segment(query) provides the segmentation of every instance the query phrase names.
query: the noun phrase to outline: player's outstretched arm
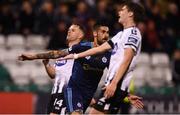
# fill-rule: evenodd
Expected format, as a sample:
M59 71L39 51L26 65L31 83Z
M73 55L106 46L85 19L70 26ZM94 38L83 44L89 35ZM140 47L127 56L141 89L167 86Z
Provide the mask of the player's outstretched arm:
M102 53L106 51L111 49L111 47L106 41L105 43L97 47L95 47L84 52L82 52L76 55L78 56L74 58L80 58L93 55Z
M49 59L45 59L41 61L43 62L43 63L47 73L51 79L54 79L55 77L55 67L54 66L49 64Z
M100 46L96 47L93 48L83 52L76 54L70 54L64 57L65 58L58 59L58 60L73 59L83 58L84 57L93 55L105 52L106 51L111 49L111 46L106 42Z
M18 60L23 61L29 60L42 59L56 59L62 57L63 57L69 54L68 52L63 50L63 51L58 50L56 51L50 51L42 53L36 53L38 54L32 53L28 53L24 54L26 53L20 55L19 57L18 55Z
M135 95L129 94L127 98L128 98L128 99L132 105L133 106L137 108L138 109L143 109L144 105L142 101L142 97L137 96Z

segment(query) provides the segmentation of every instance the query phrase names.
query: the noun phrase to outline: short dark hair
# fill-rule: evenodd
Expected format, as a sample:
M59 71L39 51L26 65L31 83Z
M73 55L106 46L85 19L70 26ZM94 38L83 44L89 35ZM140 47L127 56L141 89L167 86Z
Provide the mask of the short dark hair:
M108 26L104 23L97 22L93 27L93 31L99 30L98 29L102 26Z
M141 4L132 2L127 1L129 2L125 2L124 1L123 6L127 6L127 9L132 12L133 12L135 24L136 23L143 21L144 21L145 16L145 12L144 8Z
M86 32L86 29L82 24L78 23L74 23L71 25L77 25L83 33L85 36Z

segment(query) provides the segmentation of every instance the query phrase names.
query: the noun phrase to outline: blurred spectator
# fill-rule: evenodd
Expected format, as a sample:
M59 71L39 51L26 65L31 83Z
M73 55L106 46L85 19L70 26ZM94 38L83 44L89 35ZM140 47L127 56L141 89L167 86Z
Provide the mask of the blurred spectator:
M59 20L63 20L67 22L66 23L70 24L71 23L71 19L69 15L69 8L67 4L65 3L60 3L58 7L54 17L55 21L56 24Z
M38 22L39 24L38 29L41 34L51 34L53 30L53 25L54 27L53 23L54 25L53 20L54 11L54 7L52 3L53 2L47 1L45 1L42 5L40 11L40 13L38 15Z
M58 22L56 27L52 34L51 35L49 44L47 48L47 49L56 50L60 49L61 48L66 48L67 46L66 45L66 41L67 31L68 25L64 22L66 21L62 21L62 20Z
M162 23L163 25L163 20L161 16L162 16L160 13L160 5L156 3L153 3L152 1L151 5L148 6L151 8L147 9L147 13L148 19L149 19L155 22L152 23L155 23L156 27L155 29L157 29L157 31L160 31L161 27L162 25L163 27Z
M0 6L0 33L6 34L10 34L14 32L15 32L15 19L12 11L11 10L11 5L7 4L4 4Z
M96 20L94 18L90 17L89 19L88 17L87 24L87 29L86 33L85 38L90 41L93 41L93 35L92 30L94 26L94 25L96 22Z
M86 2L82 0L77 3L75 15L78 20L78 23L81 23L82 25L86 25L88 17L89 17L89 10L91 9L88 9L88 6Z
M180 48L178 49L176 49L174 53L173 59L173 63L172 72L173 79L172 79L175 85L180 85Z
M146 28L146 24L144 22L140 22L138 25L139 30L141 31L142 37L142 51L145 52L151 52L152 50L150 47L150 43L149 45L146 32L147 31Z
M177 37L178 39L178 31L180 30L179 23L180 25L179 19L180 21L177 5L174 3L169 3L168 6L168 10L166 18L166 22L164 28L165 28L164 37L162 42L163 46L165 49L166 53L169 53L167 54L172 55L173 52L175 48L176 42Z
M98 11L95 11L96 16L95 14L95 16L97 20L97 22L105 23L106 24L111 28L110 25L111 27L110 17L111 17L109 13L107 12L108 8L107 10L108 5L108 1L106 0L99 0L97 3L97 9L96 10Z
M22 4L21 12L20 12L19 16L20 30L21 33L27 35L27 34L31 34L33 31L34 26L35 22L35 15L33 11L32 7L29 1L24 1Z
M166 22L167 26L166 24L168 31L169 29L168 34L171 36L176 36L177 35L177 31L179 31L180 27L179 26L180 24L179 19L180 21L179 15L178 8L176 4L174 3L169 3L168 11L167 16Z
M160 51L162 48L161 43L160 43L158 34L156 28L156 26L153 20L148 20L147 23L146 32L147 36L146 34L147 39L147 43L149 47L150 52Z
M95 7L95 0L85 0L88 5L93 8Z

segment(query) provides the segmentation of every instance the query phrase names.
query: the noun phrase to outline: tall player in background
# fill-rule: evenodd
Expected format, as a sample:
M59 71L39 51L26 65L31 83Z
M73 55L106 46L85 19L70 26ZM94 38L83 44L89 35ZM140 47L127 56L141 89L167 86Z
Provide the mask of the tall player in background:
M108 51L108 50L112 50L110 64L109 68L105 82L106 87L105 88L104 94L99 98L99 100L91 111L90 113L92 114L99 113L101 114L106 113L110 113L116 109L119 108L119 104L126 95L129 87L130 81L132 77L132 73L136 64L136 60L139 54L140 54L141 46L141 34L139 30L136 26L139 21L143 18L144 11L143 7L136 3L130 2L126 2L125 4L124 2L122 9L118 12L119 16L119 23L123 24L124 29L115 35L112 39L98 47L90 49L90 50L77 54L71 54L65 57L64 59L76 59L84 57L89 56Z

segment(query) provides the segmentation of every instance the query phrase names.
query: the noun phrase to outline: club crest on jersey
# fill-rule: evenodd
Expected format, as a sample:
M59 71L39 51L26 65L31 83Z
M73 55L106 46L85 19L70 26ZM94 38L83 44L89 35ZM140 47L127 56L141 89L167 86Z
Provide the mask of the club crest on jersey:
M89 56L84 57L88 60L92 57L90 56Z
M63 60L59 61L56 61L55 65L56 63L56 66L62 66L66 64L67 62L67 60Z
M82 106L80 102L78 102L77 105L79 107L81 107Z
M106 63L107 62L107 58L105 57L103 57L102 60L103 63Z
M72 51L72 47L69 47L68 50L71 51Z

